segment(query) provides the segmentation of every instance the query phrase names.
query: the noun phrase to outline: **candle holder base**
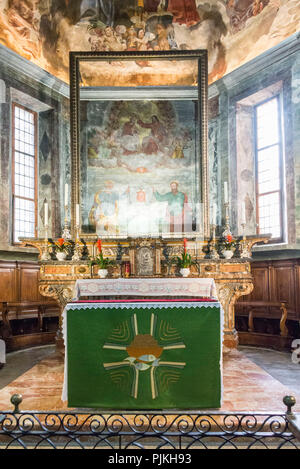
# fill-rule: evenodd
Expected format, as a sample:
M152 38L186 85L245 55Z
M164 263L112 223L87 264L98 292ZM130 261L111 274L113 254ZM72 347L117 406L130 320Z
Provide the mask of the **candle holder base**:
M81 260L82 253L81 252L80 242L78 238L78 236L75 243L74 253L72 257L73 262L74 261L78 261Z
M63 231L62 234L62 238L67 239L65 240L70 240L72 238L71 233L67 226L65 226Z
M215 245L212 245L209 255L209 258L215 260L219 259L220 257L215 247Z

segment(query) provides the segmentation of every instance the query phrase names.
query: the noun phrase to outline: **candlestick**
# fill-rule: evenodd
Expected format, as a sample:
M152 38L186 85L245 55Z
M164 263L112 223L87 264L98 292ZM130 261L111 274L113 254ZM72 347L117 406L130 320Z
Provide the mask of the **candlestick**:
M232 236L232 234L230 230L229 215L229 204L228 202L224 204L225 208L225 229L222 234L223 237L225 237L229 235Z
M212 219L212 223L213 225L217 225L217 207L216 203L213 204Z
M219 259L219 255L216 248L216 239L215 234L216 230L216 226L214 223L212 226L212 239L210 243L210 248L209 257L212 259Z
M65 187L65 207L68 206L68 185L66 182Z
M242 202L241 218L241 224L244 225L242 224L246 225L246 209L245 202Z
M47 226L48 228L48 204L46 201L44 204L44 223L45 227Z
M51 259L49 252L48 245L48 224L45 224L45 233L44 244L43 251L41 256L41 260L46 261Z
M79 225L77 221L78 220L79 222L79 215L77 218L77 206L79 210L79 206L77 203L76 208L76 216L75 235L75 242L74 253L72 257L72 260L75 261L79 261L81 258L81 245L79 237Z
M79 227L80 223L80 208L79 204L76 204L76 214L75 218L76 222L76 226Z
M246 223L242 223L243 236L241 241L240 243L241 247L240 252L240 257L243 258L251 258L251 252L248 245L245 234L245 231Z
M228 184L225 180L224 185L224 203L227 204L228 202Z

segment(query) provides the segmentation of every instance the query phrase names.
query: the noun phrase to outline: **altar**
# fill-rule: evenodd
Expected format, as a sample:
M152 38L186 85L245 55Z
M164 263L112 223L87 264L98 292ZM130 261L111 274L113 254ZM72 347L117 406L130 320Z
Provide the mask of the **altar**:
M192 279L129 279L78 281L75 287L77 298L66 306L63 315L63 329L65 344L65 379L62 399L68 401L68 406L109 409L184 409L217 408L221 406L222 392L222 308L215 296L215 287L213 279L190 278ZM80 296L103 297L97 300L78 300ZM104 299L111 296L113 292L119 299Z

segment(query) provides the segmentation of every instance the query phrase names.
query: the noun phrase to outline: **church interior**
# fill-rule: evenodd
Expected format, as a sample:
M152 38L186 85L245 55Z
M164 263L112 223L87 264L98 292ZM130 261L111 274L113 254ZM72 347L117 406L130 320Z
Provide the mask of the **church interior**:
M233 446L246 447L245 438L235 444L228 438L250 432L257 444L263 438L281 438L277 446L300 448L300 3L296 0L0 0L0 448L27 445L17 434L32 431L13 420L20 410L26 412L34 430L34 412L39 414L42 446L56 437L45 424L47 412L59 428L57 415L69 414L82 423L85 413L97 413L99 426L107 413L122 413L110 430L115 435L128 425L136 435L140 429L135 416L165 412L163 427L179 414L189 427L195 413L193 445L218 446L216 435ZM241 423L247 413L253 414L252 432ZM262 438L272 414L280 416ZM226 423L227 417L240 420L240 427ZM83 434L70 444L84 446ZM195 424L205 414L205 424ZM33 448L36 441L29 439L28 446Z

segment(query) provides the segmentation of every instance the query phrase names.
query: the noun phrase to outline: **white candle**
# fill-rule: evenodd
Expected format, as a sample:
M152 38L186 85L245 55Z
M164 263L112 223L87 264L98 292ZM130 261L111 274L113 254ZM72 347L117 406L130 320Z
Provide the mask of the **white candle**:
M44 225L47 226L48 224L48 204L46 201L44 204Z
M212 218L213 224L216 225L217 223L216 224L217 218L217 206L215 202L213 205Z
M76 204L76 226L79 226L80 222L80 208L79 204Z
M68 206L68 185L66 182L65 187L65 206Z
M245 202L242 202L241 220L242 225L243 224L246 224L246 209Z
M228 203L228 184L225 180L224 185L224 203Z

